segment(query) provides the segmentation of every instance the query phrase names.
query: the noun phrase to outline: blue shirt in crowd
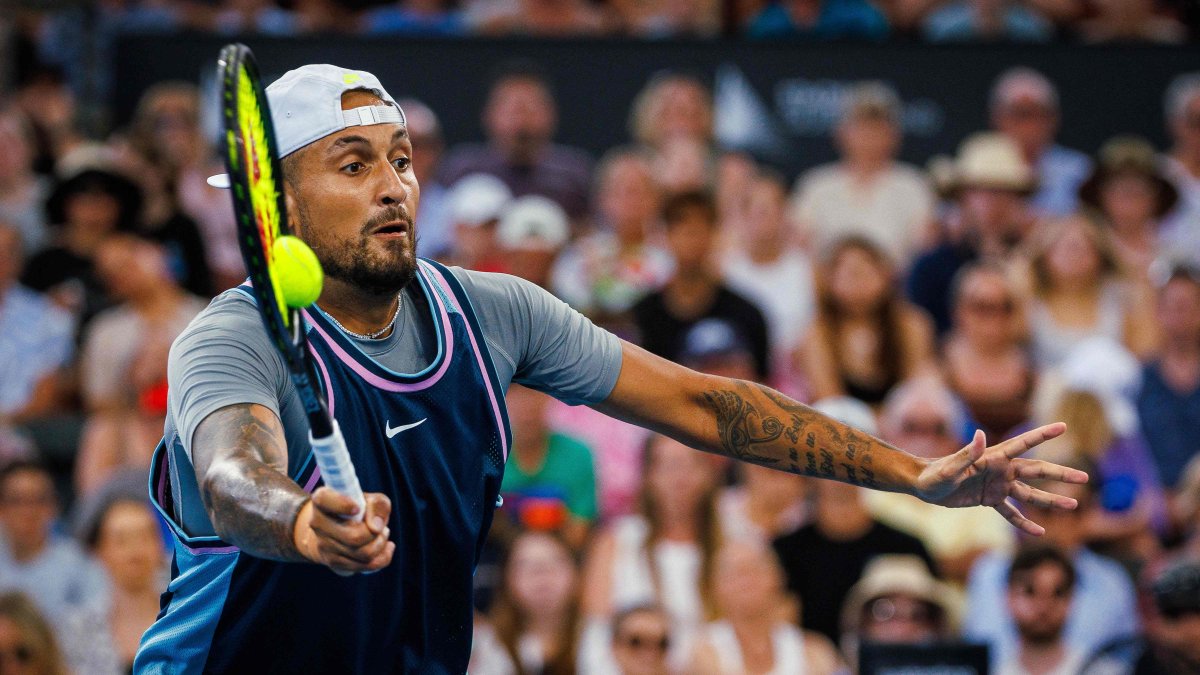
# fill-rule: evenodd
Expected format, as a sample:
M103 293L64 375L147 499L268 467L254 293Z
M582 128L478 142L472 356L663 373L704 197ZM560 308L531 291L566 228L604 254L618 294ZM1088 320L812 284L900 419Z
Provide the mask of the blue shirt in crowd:
M1159 364L1155 362L1146 365L1143 371L1142 386L1137 399L1138 413L1143 434L1148 443L1164 486L1174 488L1180 480L1189 461L1200 453L1200 439L1195 432L1200 426L1200 386L1193 387L1189 392L1178 392L1164 380Z
M785 6L779 3L772 4L762 10L752 21L746 33L750 38L804 38L818 40L832 40L850 38L881 40L887 36L889 29L886 19L880 11L864 0L824 0L817 22L808 26L797 25Z

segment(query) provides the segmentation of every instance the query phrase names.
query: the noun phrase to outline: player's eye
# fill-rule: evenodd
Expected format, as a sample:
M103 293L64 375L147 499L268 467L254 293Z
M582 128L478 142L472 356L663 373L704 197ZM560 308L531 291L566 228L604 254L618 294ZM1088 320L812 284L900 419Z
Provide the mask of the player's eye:
M409 168L411 164L411 160L407 157L400 157L391 161L396 170L402 172Z
M341 167L342 171L347 173L354 174L360 173L361 171L365 169L365 165L361 162L352 162Z

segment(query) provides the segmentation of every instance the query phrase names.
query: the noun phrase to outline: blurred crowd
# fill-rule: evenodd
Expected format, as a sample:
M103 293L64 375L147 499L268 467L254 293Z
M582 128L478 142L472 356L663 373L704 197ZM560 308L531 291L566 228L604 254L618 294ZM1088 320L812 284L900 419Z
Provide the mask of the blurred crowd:
M792 177L714 142L712 99L706 84L687 74L657 74L629 105L629 142L597 158L557 142L554 86L533 63L510 63L498 69L480 117L487 139L476 144L442 136L437 110L403 99L420 183L419 252L449 264L524 277L627 340L698 370L765 383L917 455L932 459L954 452L980 427L993 444L1044 422L1066 420L1069 432L1036 452L1091 473L1088 486L1054 486L1080 501L1076 512L1026 509L1047 535L1029 542L990 509L939 509L908 498L731 463L517 385L507 395L514 440L503 484L504 499L476 578L477 623L472 674L838 673L876 668L933 652L989 661L999 673L1200 673L1200 73L1178 77L1163 94L1163 116L1094 148L1066 148L1055 141L1063 120L1055 83L1028 67L1006 71L983 102L992 125L963 140L956 154L917 167L896 160L903 140L897 94L883 82L861 82L849 91L832 138L840 159ZM145 475L167 411L166 357L173 340L211 297L243 279L229 197L203 180L222 169L200 128L200 92L190 83L161 83L145 93L130 125L97 142L78 131L70 86L50 77L0 100L0 594L0 672L124 673L165 587L169 557L161 521L145 497ZM564 0L453 4L413 0L359 14L367 31L628 32L651 35L715 30L729 13L751 34L777 35L776 26L871 17L872 30L947 36L988 11L1022 30L1104 37L1182 38L1186 30L1153 1L893 2L575 2ZM243 0L215 5L183 2L105 3L93 8L116 26L295 32L328 28L307 18L324 0L281 6ZM1164 123L1171 145L1158 149L1142 136Z
M62 59L78 53L82 45L74 43L89 27L101 41L123 33L202 31L225 34L256 33L283 36L323 33L371 35L491 36L626 36L645 39L684 37L744 36L755 39L912 39L935 42L998 40L1037 42L1065 39L1087 43L1134 41L1176 44L1195 37L1196 6L1184 0L395 0L112 0L93 3L30 3L16 24L48 53ZM59 47L67 48L66 54L50 51Z

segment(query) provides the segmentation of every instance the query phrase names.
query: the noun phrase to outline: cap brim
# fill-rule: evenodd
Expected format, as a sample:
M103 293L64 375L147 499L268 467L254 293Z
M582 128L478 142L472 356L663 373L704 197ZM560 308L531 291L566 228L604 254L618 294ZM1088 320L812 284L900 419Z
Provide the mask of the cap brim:
M207 178L206 182L212 187L220 189L229 189L231 186L230 180L228 174L217 174Z

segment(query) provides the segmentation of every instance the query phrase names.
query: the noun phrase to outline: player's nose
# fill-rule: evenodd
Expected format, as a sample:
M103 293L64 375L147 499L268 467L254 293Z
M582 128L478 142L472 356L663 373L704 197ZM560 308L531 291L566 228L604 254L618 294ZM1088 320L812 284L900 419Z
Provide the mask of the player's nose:
M395 167L388 162L386 170L380 172L381 180L378 190L377 199L378 203L385 206L404 203L407 199L409 187Z

